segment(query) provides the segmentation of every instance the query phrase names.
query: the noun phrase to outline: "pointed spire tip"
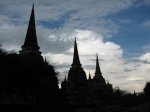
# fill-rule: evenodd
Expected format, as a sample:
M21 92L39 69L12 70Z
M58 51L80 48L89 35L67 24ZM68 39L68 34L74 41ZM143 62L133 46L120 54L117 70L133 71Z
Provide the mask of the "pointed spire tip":
M29 46L36 47L34 48L38 50L39 48L37 40L36 31L35 21L34 8L34 2L33 5L31 13L29 22L27 31L25 41L23 46Z
M96 56L96 64L95 75L99 75L97 74L101 75L102 74L100 68L99 64L98 53Z
M32 12L34 9L34 3L33 1L32 8Z
M75 67L81 67L81 65L79 57L77 45L76 41L76 37L75 36L74 49L73 62L71 66L75 66L73 67L77 66Z

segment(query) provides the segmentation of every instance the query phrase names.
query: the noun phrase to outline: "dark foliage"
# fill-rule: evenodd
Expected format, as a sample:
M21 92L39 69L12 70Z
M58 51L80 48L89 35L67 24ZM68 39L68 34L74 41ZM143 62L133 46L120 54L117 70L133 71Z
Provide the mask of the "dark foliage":
M72 107L74 111L78 108L82 108L82 107L74 107L70 106L67 99L66 100L66 96L62 91L58 89L58 85L57 74L55 71L53 66L46 62L42 61L28 60L21 56L22 55L17 54L14 52L6 52L5 50L1 49L0 50L0 111L32 111L30 112L37 111L46 111L48 110L54 112L62 111L69 112L67 111L72 112ZM92 96L88 94L80 94L83 98L83 96L89 100L89 103L84 105L83 107L84 108L84 106L89 106L86 108L93 108L98 110L96 111L106 111L106 112L111 110L114 111L123 110L131 107L146 101L146 99L145 95L149 97L150 95L150 82L147 82L145 87L144 90L145 96L143 93L139 94L134 93L134 94L129 93L126 91L121 90L118 88L113 89L111 84L108 83L106 88L100 91L95 91ZM95 102L96 100L97 104L93 103L91 103L91 101ZM81 100L78 101L81 102Z
M150 97L150 82L147 82L144 88L144 92L146 96Z
M42 109L48 110L46 109L52 110L52 109L56 111L62 109L66 109L67 103L65 99L58 88L57 74L55 71L53 66L48 64L47 62L41 61L37 61L27 60L20 56L20 55L13 52L9 53L4 50L0 49L0 107L1 105L0 111L4 110L8 111L8 110L12 111L12 109L16 109L25 110L22 108L26 108L29 112L29 110L44 110ZM62 108L57 108L60 107Z

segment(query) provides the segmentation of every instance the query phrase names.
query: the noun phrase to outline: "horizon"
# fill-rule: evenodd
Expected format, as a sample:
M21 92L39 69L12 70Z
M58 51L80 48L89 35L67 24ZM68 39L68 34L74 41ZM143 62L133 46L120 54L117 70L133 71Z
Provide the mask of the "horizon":
M130 92L142 92L146 82L150 80L149 71L150 73L150 17L149 13L150 5L150 0L142 0L144 1L136 0L115 0L101 1L95 0L95 3L91 0L85 1L85 0L73 2L73 1L66 2L66 0L59 1L47 0L43 2L40 0L34 1L35 11L36 31L37 35L38 43L42 52L42 56L46 58L50 63L56 67L56 71L60 73L58 78L60 83L68 73L69 69L71 66L73 59L74 36L77 38L77 42L80 60L82 66L86 73L87 78L90 72L93 78L96 64L96 53L98 53L100 66L102 74L106 81L109 81L114 87L118 87L123 90L126 90ZM27 30L29 20L31 12L32 6L33 1L29 1L17 0L13 2L13 3L7 0L0 0L0 26L0 43L4 49L9 50L14 50L18 52L23 44Z

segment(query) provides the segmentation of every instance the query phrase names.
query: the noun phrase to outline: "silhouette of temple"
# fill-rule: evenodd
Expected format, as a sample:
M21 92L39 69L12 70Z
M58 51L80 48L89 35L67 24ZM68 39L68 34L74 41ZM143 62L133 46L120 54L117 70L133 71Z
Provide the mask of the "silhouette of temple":
M22 50L18 52L21 54L21 55L29 59L33 59L31 60L35 59L35 60L37 59L42 61L43 59L42 55L41 57L41 52L39 50L40 48L37 41L36 28L35 22L34 7L34 3L33 5L30 18L28 27L27 32L24 43L24 45L22 45Z
M69 100L71 104L76 104L85 103L86 101L85 94L87 90L88 84L87 78L84 70L83 69L81 64L80 61L78 53L77 45L76 40L76 39L75 37L74 49L73 62L69 71L67 79L66 80L66 76L63 82L62 83L62 89L63 89L67 92L66 95L67 95Z
M33 5L29 22L24 44L22 45L22 49L19 54L15 53L8 53L4 51L0 48L0 69L1 67L0 74L0 112L13 112L11 111L23 112L27 111L28 112L47 111L58 112L62 111L67 112L120 112L125 109L129 107L137 105L139 103L145 102L145 104L139 106L144 107L148 107L146 112L150 110L149 102L150 96L149 86L144 89L146 95L142 94L137 97L136 93L132 94L128 94L123 91L119 89L113 89L111 84L105 81L101 71L98 56L96 53L96 62L95 73L92 79L90 72L88 79L80 61L76 39L75 37L74 48L73 61L67 77L65 76L64 80L61 84L61 89L58 88L57 74L55 71L53 66L48 64L43 58L41 54L37 39L36 32L35 18L34 11L34 5ZM133 112L132 109L126 112ZM135 109L140 112L139 109ZM143 112L142 107L141 112Z
M104 78L103 78L99 63L98 57L98 53L96 56L96 63L95 74L93 78L91 78L90 72L89 74L89 78L87 79L85 72L82 67L81 63L80 62L77 45L76 39L75 37L74 48L73 62L70 69L68 73L68 77L66 79L66 75L64 81L62 81L61 86L62 89L64 93L68 98L68 99L72 105L81 105L94 104L99 105L100 101L102 103L104 99L102 98L106 95L110 94L112 91L112 85L108 83L107 84Z
M68 74L68 88L71 90L82 90L86 88L87 86L87 80L85 72L83 69L81 64L80 61L78 53L77 45L76 40L76 39L75 37L74 50L73 62L72 64Z

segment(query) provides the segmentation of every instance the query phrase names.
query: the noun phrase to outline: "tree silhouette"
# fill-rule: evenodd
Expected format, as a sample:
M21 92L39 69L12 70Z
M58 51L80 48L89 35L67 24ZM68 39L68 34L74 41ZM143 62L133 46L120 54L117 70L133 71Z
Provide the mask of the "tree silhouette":
M146 96L150 96L150 82L147 82L144 88L144 92Z
M63 108L67 110L67 102L64 97L61 93L58 87L57 73L55 71L53 66L46 62L42 61L28 60L18 54L14 52L6 52L5 50L1 49L0 50L0 106L3 107L3 108L0 108L0 111L7 105L10 108L5 108L4 110L20 109L19 111L25 108L22 108L23 104L27 110L30 106L29 111L32 107L32 110L45 110L49 109L50 110L57 111ZM60 107L62 108L58 108L58 106ZM20 105L22 106L17 106Z

